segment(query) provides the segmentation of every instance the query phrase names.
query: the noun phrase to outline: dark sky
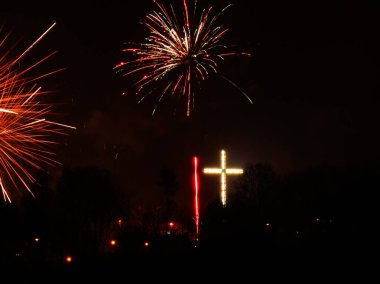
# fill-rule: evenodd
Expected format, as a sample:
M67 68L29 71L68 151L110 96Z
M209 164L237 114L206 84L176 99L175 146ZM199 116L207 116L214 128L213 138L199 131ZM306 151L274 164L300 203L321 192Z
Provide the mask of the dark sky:
M59 67L67 67L66 71L46 81L46 87L56 90L56 101L64 103L59 108L65 111L60 120L78 126L78 131L64 139L59 151L59 158L67 167L95 165L109 169L119 177L125 189L142 192L153 199L157 188L156 183L162 166L167 165L177 172L184 199L190 193L191 157L195 154L199 155L204 165L218 165L221 147L227 149L230 166L242 166L251 162L271 163L277 172L286 173L323 165L342 167L379 160L380 155L378 127L379 117L379 66L375 56L379 49L377 10L376 4L350 4L338 5L317 1L301 5L284 1L280 4L268 1L233 1L235 5L222 19L230 27L229 42L238 44L240 48L252 53L252 59L227 61L221 72L238 83L254 101L253 105L248 104L240 93L218 78L211 79L198 96L195 110L190 118L163 108L155 117L150 116L154 105L148 103L136 105L135 97L120 96L127 82L111 70L123 57L121 50L125 41L143 41L147 31L138 22L154 7L151 0L129 1L106 0L80 1L37 1L26 3L14 1L1 5L0 18L5 28L14 28L14 36L22 39L21 43L27 45L54 21L58 24L28 58L57 50L61 51L50 63L39 67L44 71ZM220 7L232 1L210 1ZM212 180L217 195L217 178L206 178Z

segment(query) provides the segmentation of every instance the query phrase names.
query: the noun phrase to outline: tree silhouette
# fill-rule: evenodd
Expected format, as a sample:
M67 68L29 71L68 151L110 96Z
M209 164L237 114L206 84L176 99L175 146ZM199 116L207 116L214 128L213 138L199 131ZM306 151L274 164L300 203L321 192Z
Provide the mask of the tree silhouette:
M273 189L275 182L275 174L273 169L270 165L262 164L248 164L245 168L243 173L236 182L234 187L235 191L234 198L238 203L244 204L256 210L255 217L261 219L265 213L268 209L266 206L273 193L272 189Z
M118 207L118 197L115 190L115 186L109 172L105 170L97 168L81 168L77 169L65 169L58 185L55 203L57 210L56 214L57 218L55 225L56 229L58 242L70 249L76 250L86 257L90 257L104 250L109 234L112 225L116 219Z
M177 177L174 171L166 167L165 167L161 170L160 175L160 179L158 183L157 183L159 187L163 188L165 199L165 210L163 218L164 224L164 233L166 233L168 229L168 223L173 214L176 207L176 203L174 199L174 197L178 190L178 186Z
M273 190L275 183L275 173L270 165L258 164L248 164L245 168L243 174L235 182L226 208L221 207L217 200L211 203L207 208L204 215L203 238L209 247L217 252L222 247L225 252L242 251L253 247L256 252L259 245L258 239L262 234L262 224L273 200Z

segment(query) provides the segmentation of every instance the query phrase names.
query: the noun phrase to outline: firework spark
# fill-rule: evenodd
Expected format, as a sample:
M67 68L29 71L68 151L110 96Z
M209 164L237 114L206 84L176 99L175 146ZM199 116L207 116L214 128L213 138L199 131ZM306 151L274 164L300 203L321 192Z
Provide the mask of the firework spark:
M154 92L158 95L157 104L153 111L153 115L158 105L166 94L173 96L177 95L186 99L188 117L194 105L194 91L199 85L213 74L218 74L219 65L226 57L235 56L251 56L247 53L240 53L229 50L223 41L228 29L218 23L220 17L231 5L226 7L218 13L215 13L212 5L198 13L196 0L192 8L188 5L187 0L183 0L183 8L181 13L177 13L171 4L169 10L162 4L154 0L157 9L147 15L143 24L149 31L149 35L144 43L134 44L122 51L133 55L134 59L127 62L121 62L114 69L123 72L124 76L132 79L136 88L136 93L143 96L140 102L148 95ZM251 99L239 88L237 89L252 103ZM236 87L234 83L227 79L227 81Z
M57 143L48 138L53 134L64 134L64 128L75 128L71 126L51 121L47 119L51 111L52 106L39 101L40 97L49 93L37 85L39 79L60 71L59 70L36 77L32 77L28 76L28 72L52 56L54 53L43 58L32 65L24 69L20 68L20 60L25 57L34 46L54 27L55 22L31 45L16 57L9 59L9 50L0 56L0 186L5 202L11 202L11 194L10 189L16 189L23 188L33 194L28 184L36 182L32 175L32 171L41 169L41 165L55 165L59 163L54 160L54 153L49 150L49 145ZM4 48L4 44L9 36L9 33L0 42L0 49Z

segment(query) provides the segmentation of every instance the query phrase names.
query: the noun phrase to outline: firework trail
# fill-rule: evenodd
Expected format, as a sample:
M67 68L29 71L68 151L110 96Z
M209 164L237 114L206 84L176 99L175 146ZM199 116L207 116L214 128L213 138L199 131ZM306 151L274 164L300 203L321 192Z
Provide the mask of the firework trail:
M11 189L15 190L23 188L33 194L28 184L36 182L32 175L32 171L41 169L41 165L55 165L59 163L54 160L54 153L49 150L49 145L57 143L48 138L53 134L64 134L64 128L74 128L74 127L48 120L47 118L51 112L52 105L46 104L39 101L41 96L48 94L50 92L44 91L36 84L40 79L60 71L58 70L35 77L28 76L28 72L55 54L48 55L30 66L23 69L19 67L21 59L25 57L29 52L55 25L55 22L33 43L18 56L14 58L9 59L10 49L0 56L0 187L5 202L11 202ZM4 48L4 44L9 36L7 33L0 41L0 51ZM0 35L2 31L0 27Z
M130 61L120 63L113 68L132 80L136 89L136 94L142 96L142 100L153 92L157 94L157 104L153 111L153 115L165 95L178 96L186 99L187 116L189 116L194 104L195 89L204 81L213 74L218 74L219 65L226 57L235 56L251 56L247 53L240 53L229 50L222 41L229 30L218 23L220 17L231 5L227 6L218 13L211 6L198 12L197 7L197 1L190 7L187 0L183 0L183 8L180 13L176 13L172 4L168 10L162 3L154 1L158 8L146 16L143 24L149 31L149 35L144 43L132 44L123 51L134 57ZM252 103L251 99L229 79L221 77L235 87Z
M199 191L200 185L198 171L198 161L199 161L198 157L194 157L193 160L194 170L194 174L193 178L194 178L193 182L194 190L194 210L195 216L196 234L196 241L199 241L199 217L200 219L199 210Z

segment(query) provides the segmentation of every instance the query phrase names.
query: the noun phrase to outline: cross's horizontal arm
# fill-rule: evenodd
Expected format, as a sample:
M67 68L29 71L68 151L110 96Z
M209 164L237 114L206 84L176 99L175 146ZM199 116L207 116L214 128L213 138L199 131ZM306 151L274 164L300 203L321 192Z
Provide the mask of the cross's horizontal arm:
M220 174L222 173L222 169L218 168L206 168L202 171L207 174Z
M226 169L226 173L229 174L235 174L240 175L238 174L243 174L243 170L241 169L235 169L231 168L233 169Z

